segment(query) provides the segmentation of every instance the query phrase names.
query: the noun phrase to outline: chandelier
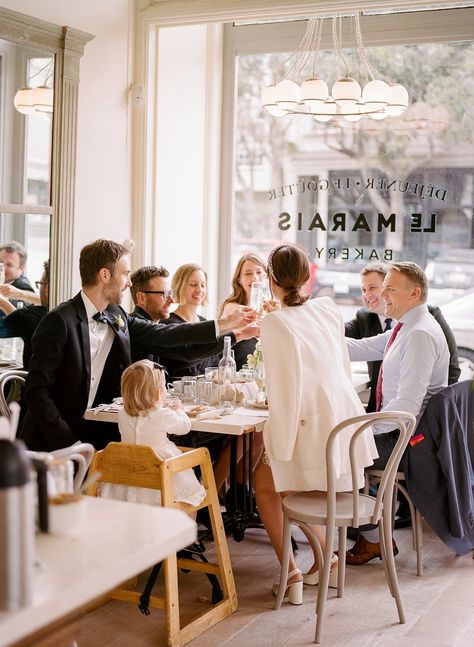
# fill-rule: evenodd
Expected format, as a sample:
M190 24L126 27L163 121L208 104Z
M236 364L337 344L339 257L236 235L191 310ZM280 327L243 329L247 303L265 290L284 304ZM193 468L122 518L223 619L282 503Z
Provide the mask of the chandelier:
M360 25L360 12L356 12L354 18L357 50L366 82L363 89L357 80L351 77L348 62L342 51L342 15L332 15L332 37L334 53L344 67L344 75L334 83L330 94L327 83L317 76L317 60L320 49L323 21L321 17L310 18L304 35L297 48L280 67L275 74L275 83L264 88L261 96L262 104L270 114L276 117L292 114L312 115L318 122L328 122L335 118L340 117L349 122L355 122L365 117L378 120L402 115L408 108L408 91L399 83L394 83L378 71L368 60L365 52ZM303 70L312 58L312 77L303 81Z
M54 67L53 58L50 58L47 64L30 77L27 81L27 85L16 92L13 103L16 110L22 114L26 115L38 112L53 113L53 88L49 87L52 82L54 71ZM43 83L35 88L30 86L32 80L43 72L45 78Z

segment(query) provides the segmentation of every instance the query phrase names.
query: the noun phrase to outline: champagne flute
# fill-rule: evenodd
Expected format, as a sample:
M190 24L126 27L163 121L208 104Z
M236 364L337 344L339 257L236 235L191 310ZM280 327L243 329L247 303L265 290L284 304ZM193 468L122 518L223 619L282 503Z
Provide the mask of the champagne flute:
M262 305L260 311L260 317L262 318L268 313L266 308L262 307L265 302L272 300L272 295L270 290L269 281L266 277L262 281L262 296L261 301Z
M262 282L253 282L251 287L250 296L250 307L255 311L259 312L262 304Z

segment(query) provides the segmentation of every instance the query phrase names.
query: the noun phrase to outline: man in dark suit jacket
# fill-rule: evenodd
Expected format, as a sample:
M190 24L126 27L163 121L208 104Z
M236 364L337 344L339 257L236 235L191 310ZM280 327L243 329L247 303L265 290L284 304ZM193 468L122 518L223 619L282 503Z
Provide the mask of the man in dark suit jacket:
M130 277L132 284L130 291L135 307L131 315L143 319L156 322L169 318L170 314L169 308L174 302L174 294L170 287L169 276L168 270L162 266L144 266L133 272Z
M27 252L25 247L17 241L10 241L0 245L0 261L3 265L4 275L4 282L0 287L0 293L4 298L8 298L7 307L0 303L0 318L13 311L12 305L15 308L24 306L25 301L29 303L30 299L25 295L24 301L22 293L29 292L34 293L34 289L29 280L24 273L27 259Z
M366 307L358 310L355 317L345 324L345 336L351 338L360 339L377 335L391 327L391 320L383 316L384 308L384 302L380 296L384 279L387 272L387 267L378 261L366 266L361 273L361 285L362 297ZM448 384L452 384L458 381L460 373L456 342L453 334L439 308L428 305L428 309L431 314L438 322L446 338L450 354ZM367 407L368 413L376 410L375 401L377 384L381 361L367 362L370 381L370 395Z
M131 363L131 348L172 358L197 357L216 352L216 337L239 328L234 336L239 339L255 336L255 327L251 325L256 315L248 309L241 310L235 317L189 325L167 326L130 317L121 306L122 294L130 285L130 267L127 249L113 241L99 240L82 249L80 256L81 292L46 315L40 323L32 340L33 353L25 386L25 398L28 409L19 435L30 449L49 451L71 445L77 441L90 442L97 448L103 448L110 440L120 440L117 428L109 423L100 423L83 419L86 408L110 401L120 394L120 381L123 370Z
M40 320L45 316L48 310L49 292L49 261L45 261L43 274L37 284L39 286L41 306L32 305L19 309L15 309L5 317L0 319L0 338L5 338L20 337L24 344L22 361L24 370L29 370L29 363L32 352L32 337ZM4 298L0 296L0 305Z

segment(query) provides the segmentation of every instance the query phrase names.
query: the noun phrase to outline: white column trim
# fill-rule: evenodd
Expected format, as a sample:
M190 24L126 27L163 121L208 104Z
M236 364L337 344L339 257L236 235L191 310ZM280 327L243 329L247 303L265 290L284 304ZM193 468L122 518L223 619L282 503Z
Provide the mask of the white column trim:
M441 0L431 0L428 4L427 0L367 0L363 2L358 2L354 0L139 0L138 8L143 17L147 20L153 20L161 25L173 25L209 22L230 22L244 20L266 20L274 18L291 18L307 16L323 13L339 12L370 11L385 9L391 11L412 9L447 4Z
M86 43L93 39L94 35L67 27L62 27L0 7L0 38L53 53L55 57L54 82L54 100L52 136L51 171L51 193L50 276L49 300L51 308L71 296L74 272L72 249L74 222L77 113L79 74L79 61L83 54Z

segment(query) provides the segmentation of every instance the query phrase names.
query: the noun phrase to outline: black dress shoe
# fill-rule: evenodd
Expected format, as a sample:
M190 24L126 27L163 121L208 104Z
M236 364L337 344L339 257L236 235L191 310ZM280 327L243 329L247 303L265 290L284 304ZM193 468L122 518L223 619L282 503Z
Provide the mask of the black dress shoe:
M394 524L394 528L397 529L407 528L411 526L412 525L412 521L410 516L406 517L402 517L396 516Z
M351 540L356 541L359 535L359 528L347 527L347 538Z

